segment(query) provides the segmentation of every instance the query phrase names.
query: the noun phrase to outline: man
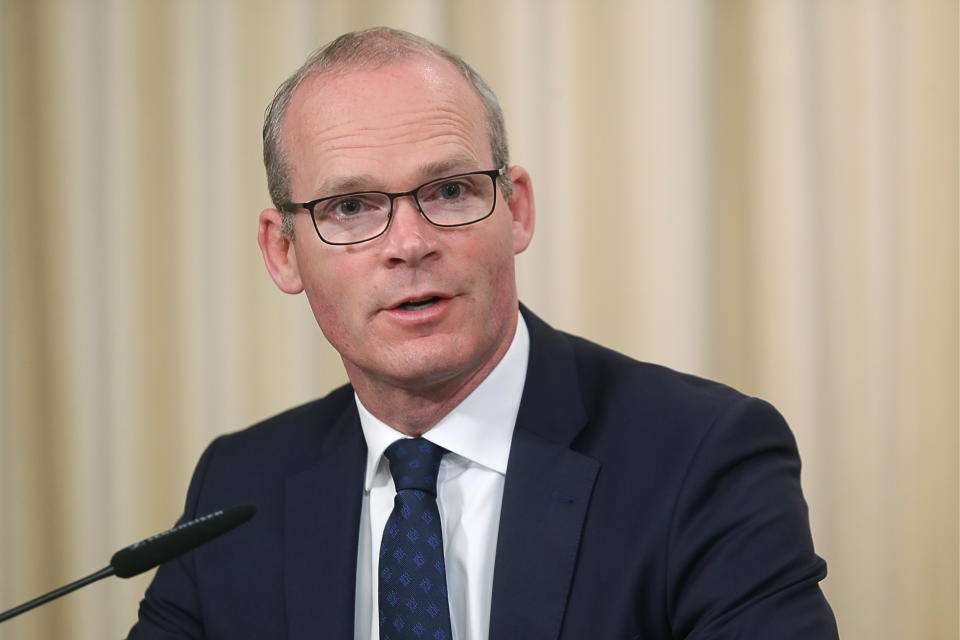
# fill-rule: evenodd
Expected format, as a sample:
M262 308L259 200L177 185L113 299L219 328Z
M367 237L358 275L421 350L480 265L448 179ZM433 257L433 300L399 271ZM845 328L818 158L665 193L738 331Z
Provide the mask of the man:
M508 162L502 115L491 91L463 61L433 44L401 31L375 29L343 36L315 54L277 93L264 126L265 159L275 208L260 213L259 241L267 268L281 291L305 294L322 331L341 356L351 383L319 400L213 442L200 461L187 497L185 520L234 503L253 502L259 509L253 521L160 569L144 600L131 638L499 638L835 638L836 624L818 586L827 569L812 549L794 441L782 419L770 406L720 385L628 359L588 342L553 330L517 302L513 257L529 245L535 224L531 176Z

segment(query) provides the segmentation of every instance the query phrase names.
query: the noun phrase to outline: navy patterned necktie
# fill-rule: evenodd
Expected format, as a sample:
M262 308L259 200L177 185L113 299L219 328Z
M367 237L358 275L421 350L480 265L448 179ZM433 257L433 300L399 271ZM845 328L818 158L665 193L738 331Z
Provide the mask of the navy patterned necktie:
M447 450L421 438L399 440L388 447L385 452L397 490L394 506L384 529L379 557L379 615L381 640L452 640L441 528L436 496L437 476L441 460Z

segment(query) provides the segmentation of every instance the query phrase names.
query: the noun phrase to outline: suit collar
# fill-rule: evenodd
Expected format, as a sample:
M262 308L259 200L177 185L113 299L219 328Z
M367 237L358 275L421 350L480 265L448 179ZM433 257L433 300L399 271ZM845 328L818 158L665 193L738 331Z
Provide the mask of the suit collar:
M317 463L288 477L285 492L284 545L288 638L292 640L323 638L351 640L353 633L357 549L366 451L355 405L350 402L341 417L324 435Z
M531 337L530 359L523 397L514 434L504 491L495 567L489 638L496 640L519 638L557 638L560 633L587 510L600 465L596 460L570 449L570 445L586 424L587 416L581 397L575 357L568 340L521 306Z
M529 330L530 338L530 353L523 395L517 419L517 426L529 430L545 440L568 447L586 424L587 414L583 404L576 359L567 337L552 328L521 304L520 308Z

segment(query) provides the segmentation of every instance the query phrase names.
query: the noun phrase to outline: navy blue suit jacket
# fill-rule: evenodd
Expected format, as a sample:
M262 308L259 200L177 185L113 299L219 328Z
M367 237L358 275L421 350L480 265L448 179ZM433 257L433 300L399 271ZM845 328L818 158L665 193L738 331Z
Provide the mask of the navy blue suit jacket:
M722 385L636 361L581 339L554 330L523 308L531 339L528 372L508 463L495 564L490 637L497 640L570 639L743 639L812 640L838 637L834 617L817 583L827 574L825 564L814 552L799 478L800 464L794 440L782 417L771 406ZM130 639L289 640L352 639L358 534L366 451L351 387L345 385L326 397L214 441L200 459L187 498L184 520L236 503L255 503L259 510L251 522L160 568L146 594Z

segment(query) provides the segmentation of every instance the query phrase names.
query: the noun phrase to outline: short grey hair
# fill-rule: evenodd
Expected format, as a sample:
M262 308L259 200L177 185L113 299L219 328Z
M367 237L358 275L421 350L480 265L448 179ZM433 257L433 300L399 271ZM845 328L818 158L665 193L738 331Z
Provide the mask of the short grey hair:
M289 169L282 143L282 124L293 94L306 79L328 71L375 67L418 56L438 58L450 62L471 85L480 99L486 114L488 135L495 168L509 166L508 144L503 114L495 93L473 67L458 55L424 38L405 31L384 27L376 27L342 35L312 53L300 68L281 85L266 110L263 131L263 153L269 192L274 205L278 209L291 199L287 181ZM282 230L288 236L293 236L293 213L284 212ZM505 176L501 176L500 185L505 196L509 198L513 185Z

